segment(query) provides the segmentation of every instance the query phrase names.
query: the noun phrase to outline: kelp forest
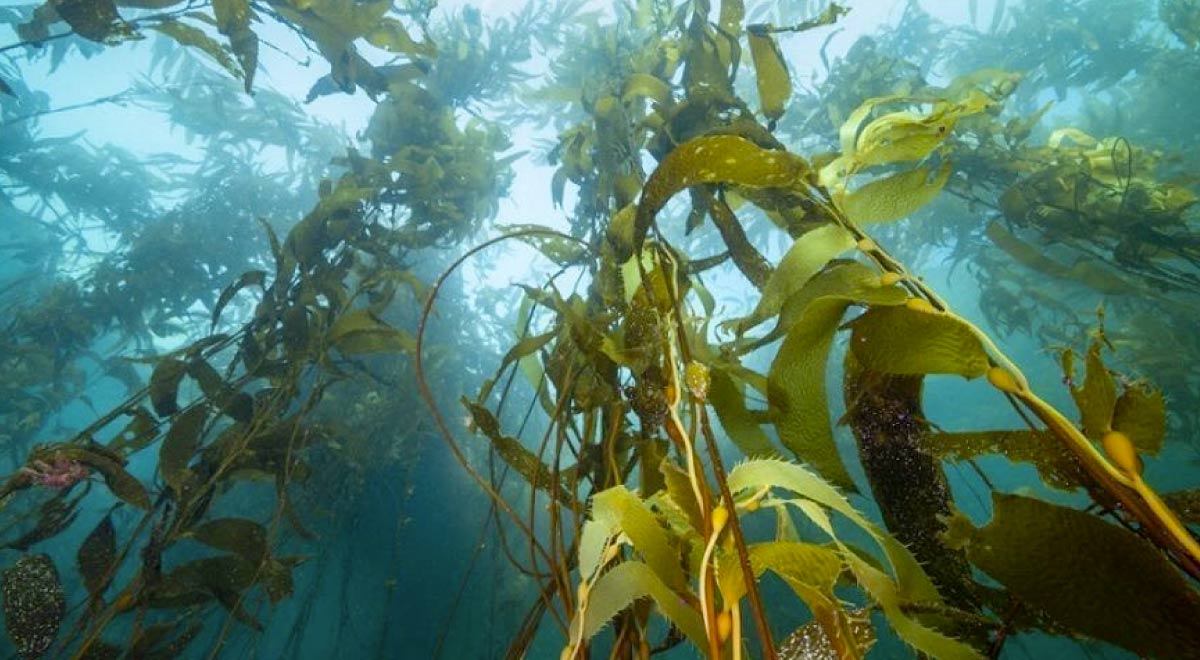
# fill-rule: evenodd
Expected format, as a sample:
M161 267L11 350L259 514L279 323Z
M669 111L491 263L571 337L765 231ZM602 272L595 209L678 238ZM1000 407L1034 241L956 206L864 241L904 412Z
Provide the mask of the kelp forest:
M527 3L408 0L18 0L0 7L0 588L4 658L652 658L1200 658L1200 8L1200 0L531 0Z

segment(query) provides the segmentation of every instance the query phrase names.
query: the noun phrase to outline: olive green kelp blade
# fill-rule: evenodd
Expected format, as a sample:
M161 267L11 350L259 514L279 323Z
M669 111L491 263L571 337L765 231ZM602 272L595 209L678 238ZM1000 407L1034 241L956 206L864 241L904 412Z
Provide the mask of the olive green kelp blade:
M758 457L778 457L779 454L761 427L755 413L747 409L743 385L724 369L712 370L710 389L708 399L727 434L744 455L751 458Z
M329 329L328 342L344 354L354 354L388 352L412 352L415 348L415 341L407 332L394 328L366 309L356 309L341 314Z
M1071 393L1080 412L1083 429L1088 438L1098 441L1110 428L1126 433L1140 453L1154 455L1159 454L1166 432L1166 403L1161 391L1144 381L1124 381L1123 390L1118 396L1116 381L1102 359L1102 343L1097 340L1090 345L1085 358L1085 375L1081 386L1071 386ZM1067 350L1062 356L1064 376L1074 381L1074 352Z
M766 30L766 26L751 26L747 33L756 75L757 85L762 112L771 121L777 120L783 115L786 104L792 93L792 85L784 58L775 37Z
M782 488L799 495L792 503L833 540L855 580L882 609L890 624L900 638L918 650L934 657L977 660L983 656L969 646L930 628L906 613L904 606L915 603L939 606L941 599L931 581L911 552L894 538L874 525L860 513L832 486L800 465L771 460L755 460L740 464L729 472L728 481L730 492L756 491L763 488ZM894 577L860 556L843 543L833 525L827 509L839 513L874 539L883 551L894 573Z
M582 631L582 639L589 639L602 629L608 621L638 600L649 597L655 600L663 614L690 640L699 647L705 638L703 622L698 613L664 583L650 567L640 561L624 561L598 579L590 594Z
M1048 431L1040 430L1018 429L935 433L923 436L918 440L921 450L940 460L960 462L991 454L1002 455L1012 462L1030 464L1037 470L1045 485L1069 492L1085 486L1088 482L1086 474L1076 458Z
M856 489L839 456L833 437L827 404L826 385L826 369L834 335L847 308L854 303L893 305L903 303L907 296L901 288L881 286L879 276L862 264L853 263L832 268L816 276L785 305L779 325L790 324L790 328L771 366L768 383L768 398L771 414L781 441L797 458L810 464L824 477L840 488L851 491Z
M600 558L604 541L617 534L624 535L636 551L645 559L646 563L667 586L678 591L687 590L687 579L678 560L677 551L671 547L670 538L646 503L622 486L615 486L599 493L592 499L590 519L585 525L581 537L579 553L579 567L583 577L588 577L602 566Z
M757 188L786 188L797 190L805 187L810 168L805 160L789 152L767 150L744 138L733 135L712 135L695 138L678 146L668 154L647 180L637 207L631 234L614 244L618 261L624 261L640 250L648 230L659 210L663 208L673 195L693 185L722 183Z
M84 540L77 551L77 564L85 586L92 597L100 596L113 576L111 574L117 551L116 544L116 533L110 512L97 524Z
M735 327L739 334L778 314L791 297L803 289L812 277L823 269L831 260L852 247L855 241L846 229L833 224L828 224L807 232L795 240L768 279L763 288L762 296L752 313L747 317L737 320Z
M887 222L908 216L923 207L937 197L949 179L951 172L950 162L943 162L930 179L931 167L920 167L890 175L868 183L846 195L841 205L851 220L858 225Z
M1019 601L1041 610L1072 631L1119 645L1140 655L1168 658L1200 658L1200 597L1158 550L1128 531L1089 514L1031 498L997 493L993 495L993 521L970 536L968 559L1010 590Z
M545 491L561 503L570 506L573 501L573 496L553 471L517 439L502 433L499 422L490 410L463 397L461 402L469 411L473 424L491 443L498 455L528 483L535 488Z
M873 308L851 323L852 330L851 347L856 358L868 369L885 373L917 375L926 374L957 374L969 379L984 375L988 367L987 355L979 338L969 326L952 316L938 312L897 306Z

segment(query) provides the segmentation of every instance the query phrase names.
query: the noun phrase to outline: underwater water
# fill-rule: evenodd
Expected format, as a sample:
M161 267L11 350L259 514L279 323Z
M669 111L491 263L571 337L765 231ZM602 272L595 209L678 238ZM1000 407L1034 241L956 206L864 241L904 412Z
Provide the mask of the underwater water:
M1200 230L1200 0L630 0L617 3L583 0L54 0L0 4L0 658L39 658L1191 658L1200 656Z

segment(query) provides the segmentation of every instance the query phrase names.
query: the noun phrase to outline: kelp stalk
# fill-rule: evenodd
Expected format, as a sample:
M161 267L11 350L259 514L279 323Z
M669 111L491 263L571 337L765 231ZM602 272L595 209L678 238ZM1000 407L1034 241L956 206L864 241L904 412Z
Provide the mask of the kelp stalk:
M547 229L524 229L487 240L469 250L453 262L435 281L430 288L422 309L415 339L414 362L414 373L420 393L431 413L442 437L456 460L469 476L530 540L531 547L549 565L553 566L553 560L524 519L510 505L472 466L455 439L437 406L432 392L424 375L422 350L425 333L434 303L443 284L463 263L481 251L506 240L530 236L549 236L577 243L587 247L585 243L574 237Z
M694 389L695 404L691 413L700 423L701 432L706 440L709 458L713 463L713 470L720 493L721 504L724 508L738 556L738 562L750 601L750 606L755 618L755 624L763 649L763 659L776 660L775 647L767 621L767 616L758 587L740 523L736 514L737 506L727 482L725 468L707 415L708 374L704 371L703 378L707 382ZM676 351L672 342L667 349L667 371L670 375L668 390L672 391L672 403L668 410L668 433L676 424L678 435L687 441L691 459L696 457L694 447L679 422L676 407L683 388L679 382ZM667 286L679 343L679 352L686 364L691 364L691 352L686 341L686 334L683 324L682 305L673 277L667 277ZM702 488L705 497L698 500L713 542L721 529L715 529L707 488ZM740 650L740 618L737 613L737 604L726 604L727 610L733 610L734 634L732 638L734 648ZM710 647L712 646L715 625L709 626L712 604L702 599L702 611L706 616ZM703 595L710 577L707 561L701 567L701 594ZM664 250L658 253L675 263L670 253ZM697 463L698 472L703 473Z

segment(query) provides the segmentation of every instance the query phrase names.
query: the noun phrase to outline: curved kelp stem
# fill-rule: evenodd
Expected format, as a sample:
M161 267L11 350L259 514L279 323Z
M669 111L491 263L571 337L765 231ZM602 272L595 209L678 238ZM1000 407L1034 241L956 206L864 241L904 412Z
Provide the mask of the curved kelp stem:
M777 653L766 616L766 610L760 594L739 518L736 514L737 507L727 481L727 475L707 413L707 394L710 386L707 368L693 362L682 314L682 302L673 280L669 280L672 285L668 286L682 360L693 372L700 371L699 378L687 377L688 384L695 401L693 413L699 422L699 426L705 442L718 488L721 502L720 507L725 513L720 528L729 527L733 538L739 566L747 590L758 636L762 645L763 657L769 660L775 660ZM734 634L733 641L735 656L740 656L740 635ZM740 619L736 612L736 605L726 604L726 608L735 610L733 621L737 623ZM711 534L715 540L721 529L714 529ZM670 371L675 372L673 359ZM676 390L681 389L676 382Z
M469 250L453 262L435 281L431 286L423 306L416 333L414 357L414 373L420 393L431 413L442 437L455 459L472 479L489 497L495 506L502 510L529 540L531 549L552 567L554 563L549 553L537 539L531 527L493 487L487 480L474 469L455 439L439 409L425 377L423 361L423 349L426 328L435 302L443 284L460 266L473 256L490 247L507 240L530 236L548 236L568 240L586 246L582 241L568 235L545 229L526 229L490 239ZM547 602L547 609L555 611ZM565 634L567 629L559 622ZM544 598L547 591L541 590Z

